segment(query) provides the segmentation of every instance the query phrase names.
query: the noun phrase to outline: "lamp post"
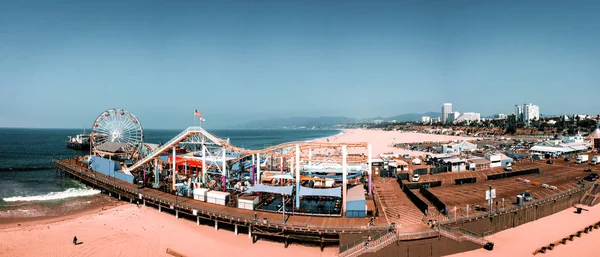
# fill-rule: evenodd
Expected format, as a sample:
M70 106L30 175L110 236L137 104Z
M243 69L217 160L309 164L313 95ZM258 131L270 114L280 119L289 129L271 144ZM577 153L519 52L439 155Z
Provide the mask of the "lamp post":
M285 227L285 196L282 192L282 198L283 214L282 216L283 220L283 224Z
M492 191L492 185L489 185L489 212L491 215L493 206Z

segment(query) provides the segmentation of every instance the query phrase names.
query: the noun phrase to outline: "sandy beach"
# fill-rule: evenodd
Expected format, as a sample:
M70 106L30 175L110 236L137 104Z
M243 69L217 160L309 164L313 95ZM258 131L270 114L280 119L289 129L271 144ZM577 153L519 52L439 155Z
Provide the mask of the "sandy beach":
M327 141L336 143L349 142L369 142L372 146L372 152L375 158L380 154L392 152L396 154L409 154L412 156L424 156L425 153L418 151L414 151L393 147L394 144L402 143L425 142L444 142L458 140L470 140L474 138L466 137L431 134L395 131L372 130L360 129L347 129L341 134L319 140L321 142Z
M157 209L149 207L138 207L133 204L124 203L116 207L103 211L98 210L92 213L88 213L66 220L59 221L53 220L42 220L19 226L13 223L4 226L0 231L0 256L135 256L171 256L166 253L166 249L170 248L187 256L230 256L234 255L253 256L334 256L338 249L334 247L325 248L324 253L317 247L292 244L286 249L282 243L260 240L253 244L246 234L235 235L232 231L224 230L215 231L214 227L205 225L197 226L195 222L184 219L176 219L173 215L165 213L159 213ZM73 245L72 240L75 235L82 244Z

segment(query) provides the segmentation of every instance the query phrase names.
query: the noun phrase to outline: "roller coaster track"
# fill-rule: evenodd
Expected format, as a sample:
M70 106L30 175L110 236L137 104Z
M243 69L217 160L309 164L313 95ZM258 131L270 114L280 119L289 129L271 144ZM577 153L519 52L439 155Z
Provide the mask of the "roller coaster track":
M251 150L235 146L231 144L226 140L220 138L210 133L201 127L197 126L193 126L186 129L130 167L124 170L125 173L129 174L156 158L189 137L195 135L203 136L205 144L210 144L214 146L220 146L242 154L239 158L228 161L230 163L235 163L254 154L267 154L279 156L293 156L296 150L294 146L299 145L300 150L324 148L336 148L345 145L349 148L366 148L369 144L364 142L356 143L340 143L318 142L289 142L273 146L260 150ZM363 156L348 155L348 162L358 162L363 160L367 157ZM276 151L285 149L290 148L286 154L276 152ZM323 157L325 159L327 158L338 157L337 155ZM321 157L315 157L318 161Z

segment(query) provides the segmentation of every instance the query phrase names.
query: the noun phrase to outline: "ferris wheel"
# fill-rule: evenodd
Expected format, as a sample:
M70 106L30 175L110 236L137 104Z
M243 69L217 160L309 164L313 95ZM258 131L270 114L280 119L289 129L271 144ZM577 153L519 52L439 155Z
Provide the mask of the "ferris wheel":
M122 149L131 156L138 150L142 143L143 139L143 129L137 117L128 111L117 108L106 110L97 117L92 128L91 139L91 146L95 149L99 146L109 142L118 143L122 144Z

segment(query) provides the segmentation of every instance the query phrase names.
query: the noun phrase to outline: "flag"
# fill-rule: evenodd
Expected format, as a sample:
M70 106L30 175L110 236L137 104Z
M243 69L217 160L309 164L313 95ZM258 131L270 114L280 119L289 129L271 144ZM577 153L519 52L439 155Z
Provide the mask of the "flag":
M196 110L194 110L194 116L196 116L201 117L202 115L200 111Z

